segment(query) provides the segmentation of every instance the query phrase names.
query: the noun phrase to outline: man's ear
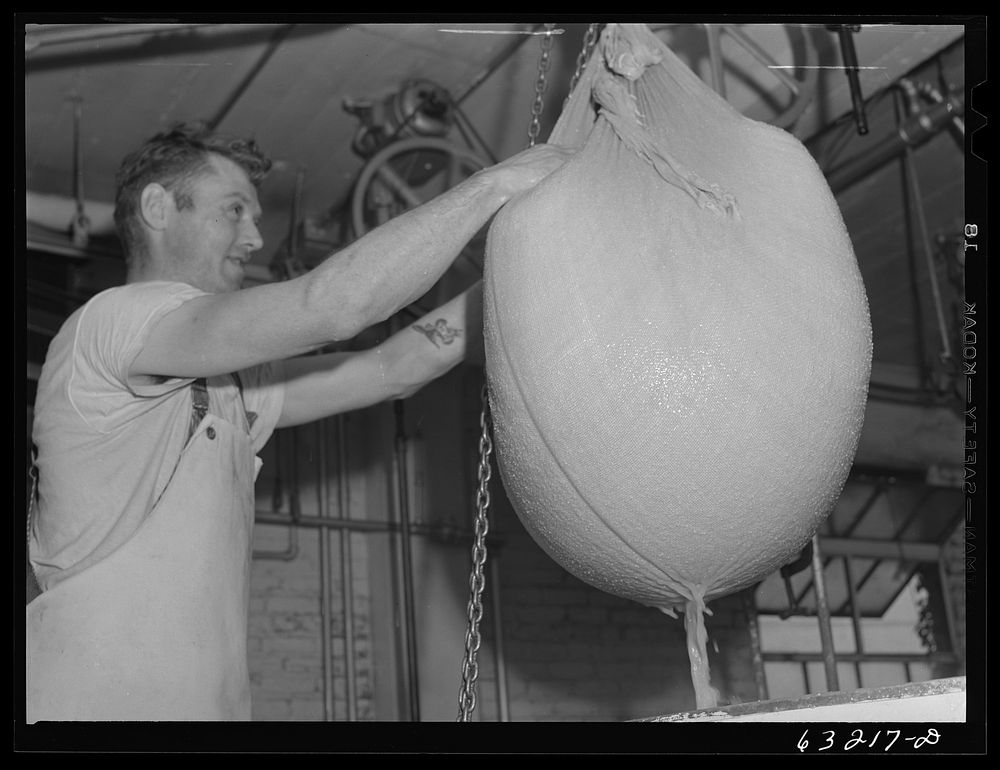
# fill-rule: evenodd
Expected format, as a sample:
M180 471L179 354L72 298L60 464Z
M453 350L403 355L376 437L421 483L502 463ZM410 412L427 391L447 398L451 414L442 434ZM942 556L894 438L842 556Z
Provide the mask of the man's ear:
M140 210L142 218L146 225L155 230L161 230L166 227L173 202L171 193L158 183L150 183L143 189L140 199Z

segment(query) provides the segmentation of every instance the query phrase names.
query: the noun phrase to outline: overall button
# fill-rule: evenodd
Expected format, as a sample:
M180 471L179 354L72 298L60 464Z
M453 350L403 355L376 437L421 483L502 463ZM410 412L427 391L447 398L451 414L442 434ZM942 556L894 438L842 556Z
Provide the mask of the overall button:
M214 440L216 433L214 427L210 426L206 429L206 435L210 440Z

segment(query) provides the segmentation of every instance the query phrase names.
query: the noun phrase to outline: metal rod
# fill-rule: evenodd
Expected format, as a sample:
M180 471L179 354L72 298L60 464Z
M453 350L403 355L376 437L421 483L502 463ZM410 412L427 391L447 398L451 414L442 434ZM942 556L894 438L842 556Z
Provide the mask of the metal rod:
M208 121L208 126L213 129L217 128L246 91L278 48L281 43L295 25L289 24L281 27L276 31L264 52L250 69L244 78L213 118Z
M487 157L492 164L496 164L500 161L476 129L471 120L455 104L456 118L456 124L470 148L473 148L473 143L469 141L464 132L468 130L476 140L480 148L486 153Z
M735 40L740 43L745 50L762 65L769 70L772 75L797 97L801 89L801 84L793 77L778 67L778 62L764 49L738 27L731 25L724 25L725 31Z
M868 131L864 101L861 90L857 57L853 39L853 32L849 25L839 25L838 31L844 68L848 81L858 135L866 135Z
M72 99L73 105L73 171L74 193L77 215L81 215L83 211L84 201L81 137L82 109L82 100L77 97Z
M857 593L853 576L852 563L852 557L848 555L843 557L844 561L845 574L852 616L852 625L855 642L855 649L858 654L864 654L864 649L860 608L857 601ZM862 680L860 662L855 662L855 670L858 687L862 686Z
M762 650L760 641L759 620L755 603L754 588L743 592L741 596L744 610L747 618L747 627L750 639L751 649L751 655L758 700L763 701L769 699L762 654Z
M721 29L716 25L706 24L706 29L713 89L724 99L726 94L725 88L723 63L721 51Z
M919 232L923 248L939 331L942 349L941 357L949 362L952 358L951 347L948 337L948 327L944 315L942 298L933 257L933 252L928 231L921 189L918 181L913 147L907 146L904 151L904 159L907 169L906 177L910 185L914 209L916 213Z
M844 538L822 537L821 541L825 556L853 556L880 559L898 559L922 562L936 562L941 555L941 546L933 543L880 540L864 538Z
M81 134L82 130L82 100L74 97L73 102L74 119L73 124L73 179L75 202L75 214L71 227L71 238L73 245L79 248L86 248L89 242L90 230L90 223L85 214L84 202L83 167Z
M828 183L835 194L840 192L898 156L908 146L917 147L942 130L952 119L955 114L961 114L964 108L964 98L960 95L953 95L945 102L933 105L911 117L900 125L898 129L874 146L868 151L826 172Z
M339 533L340 541L342 594L343 598L345 673L347 710L348 721L357 721L356 668L354 646L353 569L351 531L343 528ZM346 432L346 415L337 415L336 420L338 447L337 465L338 469L338 518L345 521L348 517L350 504ZM325 529L321 533L327 537L331 530Z
M509 698L507 686L505 656L504 651L499 566L499 560L495 552L490 562L490 578L493 588L491 599L494 629L494 653L496 674L499 722L509 722Z
M282 514L276 514L271 511L259 509L255 513L255 521L260 524L274 524L312 528L347 530L362 532L400 532L399 523L382 520L352 519L341 520L337 519L324 520L315 516L302 516L295 518ZM459 542L472 541L473 537L471 533L451 525L433 525L411 522L409 527L411 534L434 537L446 542Z
M946 561L944 549L938 563L938 576L945 612L945 623L951 651L960 662L965 656L960 653L956 630L956 620L954 604L951 593L946 567Z
M830 614L826 592L823 561L820 549L819 538L818 534L812 537L813 549L812 561L813 575L813 581L816 594L817 616L823 653L822 654L826 676L827 690L834 691L839 690L839 681L836 665L836 654L834 650Z
M251 553L253 559L292 561L296 559L299 553L298 528L290 526L288 534L288 544L284 550L278 551L255 550ZM272 498L272 509L277 510L283 506L282 502L284 483L282 477L282 446L283 431L275 431L274 436L276 457L275 462L278 472L274 484L274 492ZM296 447L296 434L297 428L293 427L288 429L292 437L293 456L296 457L292 469L293 485L289 497L290 512L293 518L299 513L297 489L298 485L296 470L298 466Z
M32 52L44 46L63 44L119 37L163 33L175 33L203 27L219 27L219 24L181 24L158 23L154 24L105 24L83 25L28 25L25 37L25 52Z
M333 721L335 717L333 693L333 669L331 635L330 582L331 577L328 530L322 529L318 532L321 588L320 606L321 610L321 642L323 690L324 721ZM326 443L323 419L316 422L317 428L317 475L316 473L319 518L326 518L328 514L326 460Z
M501 52L473 81L463 94L455 101L455 105L459 105L463 102L498 69L512 57L514 53L532 37L531 35L515 35L513 41L501 51Z
M298 240L298 224L306 173L302 166L296 169L295 185L290 215L289 236L289 256L293 261L298 255L298 249L299 245Z
M941 662L953 662L957 659L954 654L941 652L917 654L899 653L867 653L863 654L842 652L837 654L838 661L847 662L882 662L889 663L916 662L926 663ZM762 652L764 662L797 662L801 663L816 662L823 660L823 653L781 652Z
M397 485L399 502L400 526L400 539L403 575L404 612L406 635L406 650L410 720L420 722L418 668L413 589L413 574L410 532L409 509L409 489L407 471L407 445L405 431L403 401L397 398L394 402L396 426Z

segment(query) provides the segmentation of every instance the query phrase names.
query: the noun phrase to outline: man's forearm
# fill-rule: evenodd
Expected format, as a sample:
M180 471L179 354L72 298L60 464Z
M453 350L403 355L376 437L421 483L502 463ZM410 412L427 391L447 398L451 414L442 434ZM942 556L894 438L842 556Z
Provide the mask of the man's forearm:
M309 284L305 294L307 317L316 308L349 316L348 327L354 331L359 331L383 320L427 292L481 227L485 225L507 198L486 171L473 177L429 202L392 219L327 259L307 276Z
M337 330L338 338L346 339L367 327L386 319L399 309L426 293L450 265L464 246L510 198L535 186L538 182L564 163L571 153L567 150L548 145L536 146L475 174L432 200L390 220L330 257L301 280L308 282L301 294L305 319L309 318L321 328Z
M467 359L481 359L482 335L482 284L479 282L465 292L401 330L380 345L377 350L381 360L385 383L392 397L405 398Z

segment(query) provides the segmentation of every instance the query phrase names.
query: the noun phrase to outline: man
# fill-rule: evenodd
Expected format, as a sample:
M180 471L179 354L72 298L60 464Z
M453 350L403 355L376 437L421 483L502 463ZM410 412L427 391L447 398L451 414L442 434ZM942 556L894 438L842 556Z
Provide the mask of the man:
M423 295L445 271L464 245L508 199L530 188L566 161L569 152L542 144L478 173L427 204L395 218L294 280L241 290L246 262L260 248L258 188L271 165L253 142L216 136L198 126L180 126L158 135L125 159L118 175L115 220L128 263L127 285L102 292L71 316L51 344L39 382L33 438L37 447L38 497L31 523L30 559L43 593L27 606L27 718L37 720L211 720L250 719L245 630L257 455L272 431L411 394L458 363L480 330L481 286L477 285L370 351L302 356L335 341L349 339ZM447 330L446 336L426 334L427 328Z

